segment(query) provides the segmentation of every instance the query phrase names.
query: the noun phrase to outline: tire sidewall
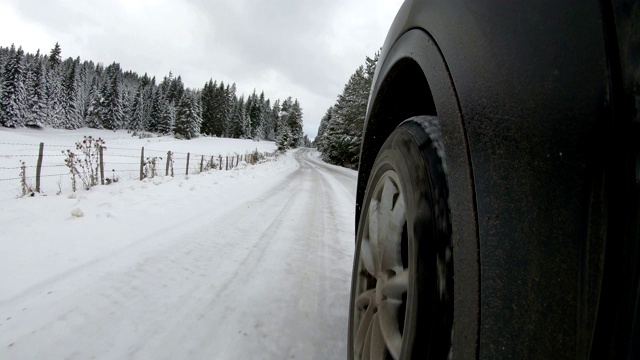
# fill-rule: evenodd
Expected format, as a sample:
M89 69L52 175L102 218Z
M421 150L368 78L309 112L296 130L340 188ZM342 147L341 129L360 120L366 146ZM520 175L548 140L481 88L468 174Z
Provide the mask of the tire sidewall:
M437 296L438 276L434 259L451 240L450 225L447 202L448 192L442 161L429 135L420 124L410 119L399 126L382 146L374 163L368 183L358 229L352 281L349 323L349 358L353 358L354 305L357 294L357 274L359 267L363 228L366 222L367 213L375 187L382 176L389 170L395 171L399 179L399 185L406 207L409 267L417 270L410 272L401 358L405 359L434 357L441 358L447 355L450 345L442 344L451 342L450 330L452 326L453 307L448 296ZM449 281L445 282L446 294L452 294L452 277L453 273L452 260L447 264Z

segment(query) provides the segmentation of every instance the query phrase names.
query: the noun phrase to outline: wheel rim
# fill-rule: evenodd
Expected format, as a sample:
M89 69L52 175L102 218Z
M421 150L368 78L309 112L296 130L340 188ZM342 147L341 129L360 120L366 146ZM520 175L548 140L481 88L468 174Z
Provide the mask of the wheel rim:
M356 278L354 303L353 334L354 355L358 359L399 359L403 342L405 313L409 286L409 269L406 206L403 192L397 173L388 169L378 180L364 215Z

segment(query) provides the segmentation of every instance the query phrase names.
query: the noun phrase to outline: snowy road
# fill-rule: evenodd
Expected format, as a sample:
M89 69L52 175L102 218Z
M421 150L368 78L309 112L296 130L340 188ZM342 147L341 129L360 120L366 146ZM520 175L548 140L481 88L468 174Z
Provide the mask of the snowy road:
M68 213L64 214L65 227L87 226L107 239L134 233L119 246L102 252L90 261L77 261L52 273L20 274L26 268L14 264L14 276L23 277L32 283L20 282L0 292L0 359L341 359L345 357L350 277L352 263L356 172L322 163L311 150L301 149L289 157L290 166L268 174L258 166L240 176L241 184L224 183L217 188L204 182L207 175L198 175L202 186L191 179L184 181L205 190L195 201L174 204L156 199L145 215L118 217L120 203L141 207L149 202L138 190L127 193L127 188L115 188L91 195L83 209L87 214L84 218L70 220ZM9 257L6 249L1 248L2 256ZM126 194L114 199L116 191ZM109 213L101 212L105 206L111 208Z

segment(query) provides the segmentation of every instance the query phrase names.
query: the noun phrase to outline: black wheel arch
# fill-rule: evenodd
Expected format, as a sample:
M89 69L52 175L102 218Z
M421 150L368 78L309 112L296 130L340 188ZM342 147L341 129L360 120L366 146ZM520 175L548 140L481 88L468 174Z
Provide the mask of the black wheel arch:
M453 82L444 59L435 41L425 30L416 28L405 32L381 55L373 84L365 125L361 150L356 201L356 225L359 220L360 212L371 169L382 144L399 124L411 117L421 115L437 116L441 130L449 176L449 187L454 190L450 195L456 280L454 284L454 298L456 315L454 319L454 334L456 340L453 353L462 358L477 358L480 294L477 219L472 170L463 120Z

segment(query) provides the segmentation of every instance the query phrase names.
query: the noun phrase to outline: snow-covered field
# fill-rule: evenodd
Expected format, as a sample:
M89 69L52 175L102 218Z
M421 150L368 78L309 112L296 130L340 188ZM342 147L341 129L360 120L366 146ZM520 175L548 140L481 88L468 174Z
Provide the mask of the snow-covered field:
M293 359L339 359L345 356L349 287L353 249L355 172L321 163L314 151L301 149L259 165L243 165L229 171L209 171L195 175L123 181L90 190L24 198L4 196L0 203L0 359ZM156 137L144 145L164 150L230 154L254 150L273 151L274 143L202 138L188 142ZM72 144L82 132L56 134L55 140L32 137L31 130L11 133L0 131L0 143L62 142L66 136ZM135 148L129 141L138 141L114 134L106 143ZM197 148L197 143L207 147L207 152Z

